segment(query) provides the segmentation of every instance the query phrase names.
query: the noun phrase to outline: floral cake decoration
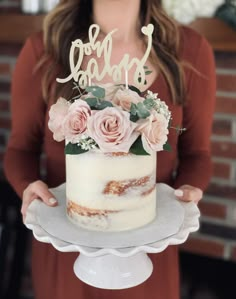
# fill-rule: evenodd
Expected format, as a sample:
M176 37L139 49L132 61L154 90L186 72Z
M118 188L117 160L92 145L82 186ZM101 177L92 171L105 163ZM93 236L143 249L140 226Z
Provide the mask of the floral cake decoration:
M59 98L56 103L51 106L49 113L49 128L53 133L53 138L59 142L65 140L65 154L80 154L92 150L99 150L105 153L130 153L138 155L149 155L152 151L170 150L171 148L168 142L168 135L171 124L171 113L165 102L160 100L157 93L150 91L143 95L138 88L128 84L128 70L136 63L136 71L134 75L134 81L141 85L146 83L145 76L150 73L145 64L151 50L152 44L152 33L154 28L152 24L142 27L142 33L146 35L148 39L146 52L141 60L134 58L130 60L129 55L125 54L119 65L109 65L110 57L107 53L111 53L112 47L112 37L113 31L108 34L102 43L96 40L99 33L99 29L98 25L92 24L89 30L89 41L86 45L80 40L75 40L72 44L70 52L70 62L71 74L66 78L56 80L60 83L65 83L72 79L74 80L74 89L78 89L78 95L71 99ZM85 54L89 55L95 51L99 57L104 51L104 70L99 74L98 67L94 58L89 60L86 70L81 70L81 62ZM115 83L121 79L122 71L125 72L126 81L125 84L100 84L99 81L107 74L111 76ZM74 61L75 54L75 50L79 50L79 56L78 61ZM99 84L91 84L92 79ZM178 131L182 129L176 128Z

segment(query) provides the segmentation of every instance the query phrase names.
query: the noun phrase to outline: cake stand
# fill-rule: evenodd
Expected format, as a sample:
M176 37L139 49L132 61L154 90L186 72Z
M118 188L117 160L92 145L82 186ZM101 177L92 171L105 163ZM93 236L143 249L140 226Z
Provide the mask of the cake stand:
M153 222L139 229L123 232L115 232L111 233L107 232L91 231L77 227L67 219L65 211L65 184L51 190L57 199L59 203L57 207L49 207L38 200L34 200L31 204L28 209L25 223L28 228L32 230L35 238L39 241L52 244L58 250L62 252L80 252L80 253L74 264L74 272L79 279L88 284L99 288L108 289L123 289L132 287L142 283L151 275L153 268L152 262L146 253L158 253L163 251L170 245L176 245L185 242L190 233L199 229L199 210L196 204L192 202L182 202L176 199L174 195L174 189L164 184L157 184L157 217Z

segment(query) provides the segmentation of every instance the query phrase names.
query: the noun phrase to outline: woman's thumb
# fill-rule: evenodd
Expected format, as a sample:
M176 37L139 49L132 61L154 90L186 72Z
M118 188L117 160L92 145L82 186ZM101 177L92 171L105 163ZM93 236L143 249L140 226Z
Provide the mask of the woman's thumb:
M53 194L49 190L45 188L46 189L42 188L44 189L39 190L39 195L43 202L48 205L50 206L54 206L58 204L58 202Z

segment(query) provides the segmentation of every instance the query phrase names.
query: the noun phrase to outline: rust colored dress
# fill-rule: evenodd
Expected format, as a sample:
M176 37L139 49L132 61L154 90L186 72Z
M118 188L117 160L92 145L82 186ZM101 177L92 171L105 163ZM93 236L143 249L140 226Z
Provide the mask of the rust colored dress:
M161 99L166 101L172 112L174 126L178 124L188 129L178 137L175 130L171 130L169 139L172 147L172 152L159 152L157 158L157 180L175 187L185 184L190 184L205 190L211 174L210 151L210 141L211 127L215 98L215 71L212 51L205 39L190 29L183 27L181 31L181 55L182 59L192 64L201 74L186 69L186 79L188 100L187 104L183 107L172 104L166 82L163 77L159 76L149 89L158 93ZM53 140L52 135L47 126L49 109L43 101L41 91L41 85L42 71L32 72L35 66L39 60L43 52L42 34L36 34L27 40L19 56L13 78L12 91L12 130L5 158L5 170L8 180L20 196L28 184L40 178L39 171L39 158L43 146L46 156L47 182L50 188L65 182L65 169L64 142L59 143ZM62 253L54 249L50 244L46 244L33 240L32 257L32 270L35 299L145 299L179 299L179 282L178 251L176 246L171 246L161 253L150 255L154 266L153 272L150 278L139 286L124 290L105 290L92 287L85 284L75 277L73 270L73 265L78 253ZM172 174L175 167L179 160L175 180Z

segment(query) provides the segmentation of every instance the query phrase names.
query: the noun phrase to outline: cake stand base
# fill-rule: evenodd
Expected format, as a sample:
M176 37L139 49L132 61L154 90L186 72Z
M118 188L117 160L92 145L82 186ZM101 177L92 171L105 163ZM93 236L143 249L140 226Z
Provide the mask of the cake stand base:
M133 255L128 258L116 256L111 254L93 257L89 257L81 253L74 264L74 271L77 277L84 282L88 284L98 288L113 289L125 289L133 287L142 283L149 278L150 275L152 274L153 268L152 262L145 252L140 252Z
M63 185L51 190L59 202L58 206L52 208L45 205L42 201L34 200L28 208L25 223L28 228L32 230L35 238L39 241L52 244L54 248L62 252L81 252L74 264L74 271L76 276L84 282L95 287L105 289L127 289L138 285L142 283L152 274L153 266L151 261L146 253L159 253L166 249L169 245L177 245L185 242L190 232L198 231L200 214L196 204L192 202L185 202L177 201L172 188L164 184L157 184L158 217L155 220L146 226L136 230L127 231L116 233L110 233L89 231L75 226L67 219L65 211L65 185Z

